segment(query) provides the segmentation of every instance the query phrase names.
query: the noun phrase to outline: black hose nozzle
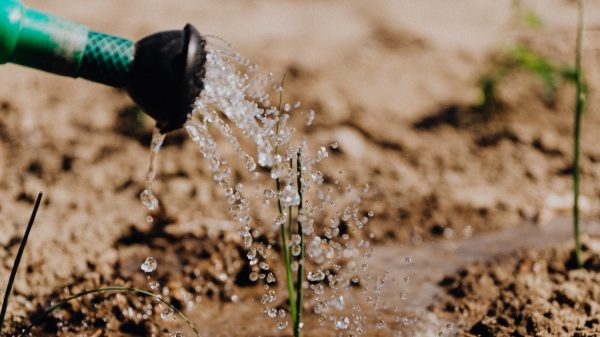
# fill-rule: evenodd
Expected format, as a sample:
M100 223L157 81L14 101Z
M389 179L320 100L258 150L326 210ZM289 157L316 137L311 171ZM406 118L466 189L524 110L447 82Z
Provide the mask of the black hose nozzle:
M157 121L157 126L163 133L182 127L195 100L204 87L204 80L206 56L205 48L206 42L192 25L188 24L181 30L168 31L156 33L144 38L136 43L135 53L126 88L131 97L146 113Z

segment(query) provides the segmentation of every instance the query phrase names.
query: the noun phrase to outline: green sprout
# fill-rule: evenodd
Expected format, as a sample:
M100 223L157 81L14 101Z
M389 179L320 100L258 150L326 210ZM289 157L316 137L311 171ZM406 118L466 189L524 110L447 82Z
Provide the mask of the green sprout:
M575 247L575 257L578 268L582 266L580 232L580 217L579 206L580 184L580 148L581 126L581 118L586 106L587 89L583 79L583 70L581 62L582 39L584 15L584 0L578 0L577 4L578 10L578 19L575 49L575 80L576 88L574 114L573 149L573 168L572 172L573 186L573 223Z
M297 233L300 237L300 252L297 257L298 267L295 283L292 270L293 256L288 240L294 235L293 224L294 224L293 211L293 207L289 206L285 214L281 201L281 183L278 176L276 180L277 201L278 211L281 218L287 217L287 230L285 227L285 220L280 225L280 232L281 246L285 269L287 290L289 299L290 314L292 322L293 337L301 337L302 321L303 299L304 261L304 242L302 225L299 220L297 222ZM301 154L300 149L297 154L296 165L296 176L297 192L299 196L299 204L297 208L298 219L303 210L303 200L301 174L302 169ZM283 89L279 95L279 111L281 111L283 95ZM290 158L289 167L293 168L294 161ZM276 126L276 134L279 134L279 122ZM278 146L276 145L274 150L276 155L278 154ZM282 89L285 81L285 74L281 83Z
M4 326L4 323L8 307L10 296L14 282L27 241L38 211L42 197L42 193L40 192L37 197L34 207L27 226L24 234L21 240L17 254L11 270L7 286L5 292L1 310L0 315L0 335Z
M542 83L543 89L543 97L546 103L550 104L554 102L556 91L563 82L576 82L576 70L569 66L560 64L549 59L537 53L526 46L522 45L517 45L507 50L494 64L492 69L481 77L479 81L479 86L481 93L481 101L475 108L475 110L489 116L498 105L497 89L499 85L503 80L514 72L521 71L532 74Z

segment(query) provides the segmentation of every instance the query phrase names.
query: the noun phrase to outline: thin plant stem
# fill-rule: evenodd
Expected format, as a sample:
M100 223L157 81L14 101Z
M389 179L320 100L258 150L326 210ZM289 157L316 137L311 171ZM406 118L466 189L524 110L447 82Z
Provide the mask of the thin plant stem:
M294 221L293 214L293 210L292 206L289 206L288 209L288 237L291 240L293 233L293 225ZM293 159L291 158L290 157L289 164L290 169L294 168L293 167ZM288 248L290 251L291 253L291 244ZM289 255L292 256L294 255Z
M581 125L581 118L584 111L585 103L585 90L583 80L583 72L581 62L582 38L584 15L584 0L578 0L577 4L578 10L578 21L576 37L575 59L576 92L574 122L574 131L573 136L574 140L573 159L573 169L572 173L573 183L573 219L576 263L578 267L582 267L580 232L580 215L579 208L580 186L580 147Z
M28 326L21 334L21 336L28 334L34 327L42 322L44 318L54 311L60 308L69 302L89 294L104 292L120 291L121 292L132 292L139 295L151 297L170 307L179 317L183 319L188 326L192 329L197 337L201 337L198 330L190 320L179 310L171 304L166 301L159 295L140 289L128 287L114 286L106 287L89 290L78 293L60 301L47 309Z
M293 277L291 265L291 259L290 252L288 248L285 221L280 226L280 231L282 250L284 261L286 278L286 282L289 299L290 315L292 319L292 324L295 325L296 310L295 303ZM284 215L280 194L281 190L281 183L279 177L276 178L277 202L278 209L280 216ZM281 112L283 97L283 90L280 91L279 98L279 104L278 111ZM284 73L281 83L281 88L283 88L285 81L285 75ZM276 125L276 136L279 132L279 121ZM276 156L278 153L278 146L276 143L274 151ZM290 211L287 216L291 217Z
M289 254L289 250L287 248L287 241L286 236L287 236L285 228L285 223L280 225L280 232L282 240L282 251L284 256L284 260L286 275L286 280L287 288L289 296L290 314L293 320L296 314L295 307L294 289L292 271L291 266L291 259Z
M9 300L13 285L20 263L31 230L40 205L43 194L40 192L37 197L27 226L23 237L21 240L17 254L15 260L13 264L5 292L1 310L0 315L0 336L4 326L4 322L7 311Z
M296 318L294 322L294 337L301 337L302 309L303 311L303 291L304 269L304 238L302 225L299 220L301 214L303 209L302 179L301 151L299 149L297 156L297 160L296 164L297 168L297 189L299 197L298 216L298 223L297 230L300 237L300 252L298 264L296 291Z

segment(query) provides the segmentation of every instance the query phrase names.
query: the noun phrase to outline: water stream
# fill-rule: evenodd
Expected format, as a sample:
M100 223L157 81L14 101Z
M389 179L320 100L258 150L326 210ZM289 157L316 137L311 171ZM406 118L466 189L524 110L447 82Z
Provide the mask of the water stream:
M166 135L160 132L159 128L154 128L153 130L150 148L150 158L145 180L145 187L140 196L140 200L150 213L151 212L157 209L159 205L159 201L152 191L152 184L156 177L158 162L158 156ZM150 224L153 220L152 215L148 215L146 219Z

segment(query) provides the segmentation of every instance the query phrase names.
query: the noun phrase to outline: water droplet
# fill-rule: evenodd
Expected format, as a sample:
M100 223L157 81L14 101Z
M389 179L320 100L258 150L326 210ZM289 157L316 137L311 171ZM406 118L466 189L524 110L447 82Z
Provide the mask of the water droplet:
M152 216L151 215L147 215L149 216L146 216L146 222L150 224L152 224L154 220Z
M150 289L155 290L156 290L160 287L160 283L157 281L151 281L149 284Z
M280 177L280 172L278 168L277 167L273 167L270 173L270 175L272 179L276 179Z
M330 148L335 149L333 150L338 149L339 145L338 142L333 142L330 144Z
M273 223L275 226L279 226L284 225L287 221L287 214L284 213L279 215L275 218Z
M344 296L337 296L337 297L333 297L333 298L329 300L328 305L339 311L343 310L345 306Z
M308 280L311 281L320 281L324 279L325 277L325 275L323 271L319 269L313 272L309 272L307 275Z
M299 245L295 244L293 244L291 248L292 255L295 256L299 256L301 252L301 247Z
M323 183L323 176L321 172L320 171L316 171L312 173L311 174L311 178L315 183L319 184L319 185Z
M157 262L155 258L153 257L147 257L143 263L142 262L141 269L146 273L150 273L157 269Z
M383 329L387 327L387 325L385 321L383 320L379 320L377 324L376 325L377 329Z
M313 110L309 110L308 113L306 121L306 125L309 126L311 126L313 124L315 117L315 111Z
M328 157L328 152L326 148L322 146L318 151L317 153L317 157L320 159L324 159Z
M149 211L153 211L154 210L158 207L159 203L158 199L156 197L152 192L152 191L148 189L144 189L141 193L140 195L140 199L143 204Z
M264 191L264 195L265 197L270 199L274 197L275 197L276 193L273 190L269 189L265 189Z
M246 158L246 163L245 161L246 168L250 171L254 171L256 168L256 164L253 158L249 156L247 157Z
M243 239L245 247L249 247L252 245L253 239L252 241L252 236L248 233L243 236Z
M161 311L161 318L165 320L172 318L174 314L174 310L169 306L165 306Z
M314 285L310 285L310 288L318 295L322 295L324 292L324 287L320 284L316 284Z
M348 329L350 322L349 318L346 316L342 316L344 317L340 317L335 320L335 329L338 330L344 330Z
M301 242L301 236L298 234L293 234L291 238L293 243L299 245Z
M288 325L288 322L286 321L279 321L277 324L277 329L281 330L285 329Z
M285 207L292 206L296 206L300 204L300 197L295 187L290 184L288 184L280 193L280 198L281 202Z

